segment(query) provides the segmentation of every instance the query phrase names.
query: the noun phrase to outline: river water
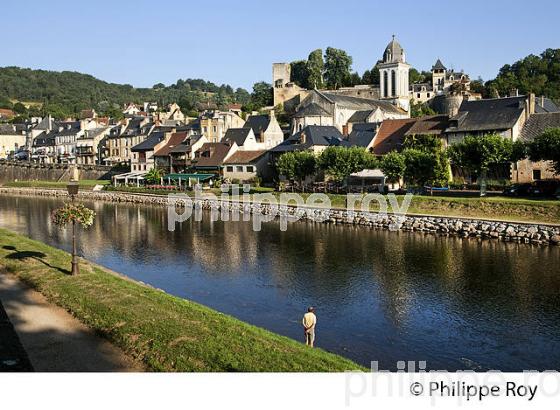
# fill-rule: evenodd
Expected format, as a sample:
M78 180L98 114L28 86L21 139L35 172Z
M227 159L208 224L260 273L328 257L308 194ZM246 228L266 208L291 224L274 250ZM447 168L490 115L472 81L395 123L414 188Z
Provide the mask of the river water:
M87 204L99 214L93 227L80 233L79 253L85 258L181 297L193 300L251 323L302 341L301 317L309 304L317 308L317 345L368 366L375 360L381 369L396 370L398 361L427 361L427 369L454 370L462 369L510 371L560 369L560 247L544 247L443 237L413 233L377 231L359 227L338 226L300 222L290 224L284 233L276 222L265 222L260 232L253 231L251 222L211 222L207 216L200 222L189 220L170 233L167 228L167 210L161 207L97 202ZM0 226L66 250L70 250L69 233L50 224L49 213L63 201L49 198L0 196Z

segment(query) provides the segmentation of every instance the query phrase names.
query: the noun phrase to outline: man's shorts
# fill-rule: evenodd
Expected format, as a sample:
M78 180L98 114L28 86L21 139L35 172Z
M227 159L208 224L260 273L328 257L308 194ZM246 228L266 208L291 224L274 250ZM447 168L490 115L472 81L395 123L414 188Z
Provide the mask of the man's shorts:
M314 343L315 337L315 332L313 327L312 329L310 329L305 332L306 336L306 342L307 344L311 344Z

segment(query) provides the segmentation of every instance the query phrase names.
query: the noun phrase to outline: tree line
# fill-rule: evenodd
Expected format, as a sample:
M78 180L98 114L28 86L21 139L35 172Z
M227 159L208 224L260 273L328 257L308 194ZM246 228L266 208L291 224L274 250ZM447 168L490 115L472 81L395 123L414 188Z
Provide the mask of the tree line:
M514 142L497 134L492 134L480 137L467 136L460 142L445 148L441 139L432 135L407 136L400 151L395 150L381 157L377 157L373 154L360 147L329 147L317 155L310 151L298 151L286 153L280 156L276 164L278 174L298 183L304 188L306 179L322 172L330 179L339 184L343 183L351 174L367 169L381 169L389 183L397 183L404 181L405 186L421 188L425 186L444 187L449 184L451 177L451 164L464 168L477 178L482 186L487 172L494 166L513 163L527 158L533 161L551 161L554 172L560 176L560 128L551 128L527 143L519 140Z

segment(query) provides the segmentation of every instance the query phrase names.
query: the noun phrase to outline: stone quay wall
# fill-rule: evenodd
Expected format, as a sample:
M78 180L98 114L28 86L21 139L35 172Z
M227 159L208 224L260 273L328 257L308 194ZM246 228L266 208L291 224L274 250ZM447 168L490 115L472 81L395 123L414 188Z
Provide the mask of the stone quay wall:
M396 231L406 231L471 238L476 238L542 245L560 245L560 225L552 224L512 222L465 218L422 215L409 215L399 216L392 214L385 215L373 213L365 213L358 211L350 215L347 210L304 207L287 206L279 210L281 215L295 216L304 221L346 225L362 226L366 228ZM168 197L159 195L108 192L80 191L79 198L83 200L103 201L161 206L169 206ZM246 203L230 200L212 200L205 197L196 201L202 209L210 210L268 215L277 214L276 209L269 204L252 203ZM67 198L67 191L54 189L12 188L0 187L0 195L22 195ZM177 206L185 206L180 201Z
M26 162L4 162L0 164L0 183L19 181L32 181L36 180L49 181L68 181L70 177L70 166L59 164L37 164ZM80 175L80 179L96 180L101 179L111 179L111 176L124 172L123 171L115 170L107 166L85 165L77 165Z

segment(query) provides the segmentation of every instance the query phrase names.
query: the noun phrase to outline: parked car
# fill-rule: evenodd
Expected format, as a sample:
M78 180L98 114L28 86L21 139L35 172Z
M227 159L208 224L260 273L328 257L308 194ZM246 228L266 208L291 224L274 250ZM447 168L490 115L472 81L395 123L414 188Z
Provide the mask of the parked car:
M24 161L29 159L29 151L23 150L14 154L14 158L15 160Z
M554 197L557 191L560 186L560 180L539 180L534 182L531 186L528 193L532 196L547 197Z
M504 195L509 196L528 196L530 191L531 186L532 185L528 183L526 184L514 184L510 186L505 188L503 192Z

